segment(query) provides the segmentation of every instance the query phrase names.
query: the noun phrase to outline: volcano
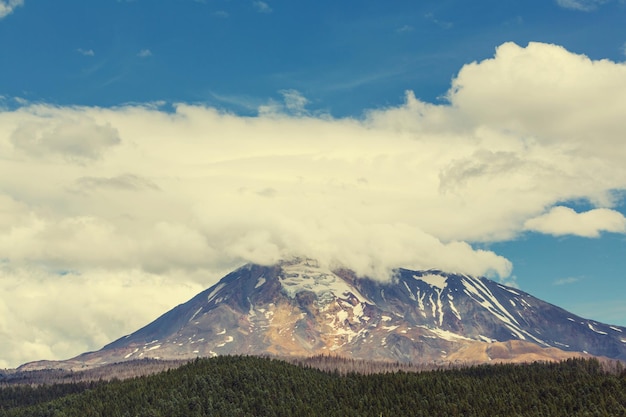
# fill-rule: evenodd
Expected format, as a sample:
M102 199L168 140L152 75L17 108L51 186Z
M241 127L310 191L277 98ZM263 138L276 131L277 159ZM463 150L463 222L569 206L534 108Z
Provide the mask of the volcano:
M348 269L330 270L309 259L297 259L270 266L248 264L228 274L213 286L164 314L148 325L97 350L60 363L71 369L146 358L175 359L241 354L286 357L305 357L323 354L366 360L445 364L452 363L518 362L540 360L558 360L575 356L595 356L626 360L626 327L613 326L582 318L519 290L485 278L434 270L418 271L399 269L386 281L357 276ZM30 364L33 368L45 366L42 362Z

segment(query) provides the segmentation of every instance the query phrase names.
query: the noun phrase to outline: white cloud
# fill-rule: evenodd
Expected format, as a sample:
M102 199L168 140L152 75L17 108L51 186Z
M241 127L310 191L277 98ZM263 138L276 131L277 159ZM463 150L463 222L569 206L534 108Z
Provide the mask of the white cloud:
M563 235L576 235L586 237L598 237L602 231L620 233L626 233L626 218L620 213L616 211L604 208L595 209L582 213L578 213L570 208L562 206L558 206L552 208L549 212L540 216L530 219L525 222L525 229L558 236Z
M68 358L108 343L124 335L131 329L139 328L177 304L174 300L190 298L202 290L201 286L192 282L185 282L183 274L178 274L178 282L174 279L176 272L166 277L135 270L116 271L96 269L82 272L57 273L37 267L13 268L0 264L0 292L12 296L0 298L0 336L2 351L0 358L0 368L12 367L36 359Z
M213 12L212 15L219 18L227 18L231 15L226 11L222 10L220 10Z
M143 49L139 51L137 55L138 57L145 58L152 56L152 54L151 50L147 49Z
M68 112L64 109L58 109L36 106L31 108L32 114L21 114L24 118L18 117L14 120L18 123L8 138L15 148L32 156L47 158L58 155L70 159L95 159L99 157L110 147L118 144L120 140L117 131L107 123L98 124L86 114L79 112Z
M585 11L590 11L594 10L599 6L608 2L610 0L556 0L557 4L561 7L574 10Z
M269 116L274 115L282 117L286 115L297 116L302 116L307 114L306 106L309 102L307 98L298 91L294 89L279 90L279 93L283 99L281 103L271 99L268 103L258 106L258 113L263 116ZM248 104L246 108L251 106L242 99L238 100L229 99L227 98L223 99L219 96L215 95L213 96L225 102L230 102L231 104Z
M77 52L85 56L95 56L95 52L91 49L86 50L78 47Z
M562 278L555 281L554 280L554 285L560 286L564 285L568 285L573 284L580 281L582 279L578 277L568 277L566 278Z
M515 142L530 152L537 148L545 156L545 150L559 150L562 156L554 156L561 161L542 160L541 162L560 170L565 174L564 170L577 175L572 166L563 165L584 154L593 157L587 161L575 159L582 164L581 170L586 172L581 195L588 195L595 179L587 174L589 170L598 170L600 182L609 177L602 166L601 160L611 161L606 169L612 170L618 160L626 159L626 149L623 145L623 125L619 117L626 107L626 64L605 60L593 61L583 55L572 54L560 46L531 43L524 49L512 43L506 43L499 47L494 58L465 66L454 81L449 96L452 106L460 111L459 115L474 123L478 122L493 132L507 133L516 136Z
M283 97L285 104L286 109L290 112L296 114L302 114L306 112L305 107L309 100L298 91L293 89L289 89L280 91L280 92Z
M524 48L509 43L498 47L494 58L464 66L453 81L448 104L427 104L408 93L404 105L370 111L361 119L315 116L306 111L307 98L295 90L283 90L283 103L274 103L256 117L244 117L197 105L178 104L171 113L152 105L110 108L25 105L17 110L0 110L0 251L3 261L3 288L36 294L45 290L67 300L63 287L101 298L133 319L112 325L104 315L92 315L79 326L81 334L67 334L71 317L53 315L61 301L47 300L30 319L30 305L3 300L0 311L0 340L6 341L1 355L10 366L45 355L62 359L71 349L60 341L75 340L81 350L96 349L116 335L135 330L169 306L182 302L196 291L209 285L233 267L247 261L270 263L293 254L314 257L327 264L344 264L363 274L386 274L391 267L430 268L507 277L511 271L511 262L496 253L474 249L470 244L510 239L530 229L552 234L574 233L591 237L602 231L623 231L624 217L612 209L616 190L626 190L626 158L624 112L626 105L626 65L607 61L594 61L553 45L533 43ZM129 300L142 294L154 279L162 301L156 308L149 303L133 304L133 310L124 310ZM574 199L587 199L596 209L576 214L557 204ZM21 322L29 331L15 331Z
M396 29L396 32L399 33L409 33L414 31L414 27L410 25L406 24L408 25L404 25Z
M449 29L453 27L453 23L445 21L442 21L436 18L433 13L427 13L424 17L428 20L434 23L443 29Z
M87 192L99 189L100 188L107 188L132 191L135 191L143 189L148 189L159 190L158 186L151 181L132 174L122 174L117 176L109 178L93 177L81 177L76 180L76 190L80 192Z
M0 0L0 19L1 19L7 16L13 12L16 7L23 6L24 2L24 0Z
M271 13L272 9L266 2L262 1L254 1L253 4L256 10L261 13Z

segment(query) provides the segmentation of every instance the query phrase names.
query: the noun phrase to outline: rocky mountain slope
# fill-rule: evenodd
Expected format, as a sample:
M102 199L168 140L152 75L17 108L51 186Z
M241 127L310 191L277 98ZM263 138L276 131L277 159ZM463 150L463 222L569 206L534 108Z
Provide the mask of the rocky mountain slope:
M68 361L51 363L40 362L24 365L25 369L48 367L78 368L143 358L180 359L228 354L303 356L326 354L362 359L423 363L555 360L573 356L593 355L626 360L626 328L608 325L584 319L518 290L487 279L435 271L398 270L390 283L366 278L358 278L349 270L331 271L320 267L312 260L295 260L271 266L247 265L222 278L218 283L168 312L143 328L108 345L96 352L86 353Z

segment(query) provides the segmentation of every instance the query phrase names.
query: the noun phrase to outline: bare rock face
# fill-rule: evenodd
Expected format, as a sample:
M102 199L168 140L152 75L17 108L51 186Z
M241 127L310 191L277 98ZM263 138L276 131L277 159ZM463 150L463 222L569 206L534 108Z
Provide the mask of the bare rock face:
M435 271L397 270L392 282L383 282L368 278L358 278L349 270L331 271L320 267L312 260L296 260L271 266L247 265L222 278L217 284L171 310L143 328L108 345L96 352L87 353L61 363L32 363L31 368L58 366L74 369L143 358L178 359L229 354L293 356L334 355L357 359L425 363L465 362L470 363L558 360L574 356L592 355L626 360L626 328L606 325L578 317L521 291L487 279Z

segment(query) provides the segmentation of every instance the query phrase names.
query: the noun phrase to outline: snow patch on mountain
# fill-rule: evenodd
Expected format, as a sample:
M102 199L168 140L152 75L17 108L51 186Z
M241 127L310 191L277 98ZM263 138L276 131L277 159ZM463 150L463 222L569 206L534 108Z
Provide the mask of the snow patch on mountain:
M608 333L595 329L591 324L592 323L587 323L589 329L590 329L596 333L600 334L607 335Z
M290 298L295 298L297 294L303 291L309 291L314 293L319 297L325 297L330 301L335 297L342 298L352 293L361 303L373 304L355 288L329 270L320 267L315 264L312 265L306 262L299 262L301 263L283 265L283 274L280 278L283 290Z
M462 320L461 314L460 313L455 306L453 302L454 297L450 294L448 294L449 304L450 307L452 311L457 318L458 320Z
M415 275L413 276L416 280L420 280L424 282L432 287L435 287L440 289L444 289L447 285L447 277L440 275L430 274L419 276Z
M189 322L193 321L196 316L202 311L202 307L198 308L197 310L192 316L189 320Z
M426 326L416 326L425 329L433 333L438 337L445 340L450 341L466 340L469 341L474 340L472 339L456 333L438 328L434 328Z
M415 296L408 285L406 281L403 281L403 283L405 287L406 288L409 295L409 298L415 301L417 301L416 297Z
M510 288L507 287L503 285L498 284L499 287L515 295L519 296L521 295L520 293L515 291Z
M483 283L476 279L463 279L463 283L467 293L471 296L473 295L475 300L481 305L492 313L502 321L512 327L518 328L519 324L515 318L503 307L497 299Z
M208 302L211 302L214 298L219 292L222 288L224 288L226 284L224 283L221 283L217 284L208 296L207 299Z
M131 357L131 356L139 351L139 348L135 348L135 350L131 352L124 356L124 359L127 359Z

